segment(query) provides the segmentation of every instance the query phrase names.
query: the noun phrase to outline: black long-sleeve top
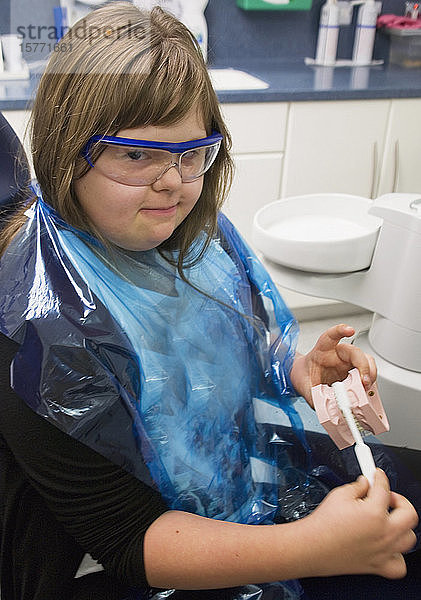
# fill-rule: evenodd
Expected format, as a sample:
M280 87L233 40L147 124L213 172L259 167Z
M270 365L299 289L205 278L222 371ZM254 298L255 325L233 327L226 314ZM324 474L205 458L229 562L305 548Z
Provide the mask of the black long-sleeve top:
M143 558L143 539L148 526L168 509L158 493L97 453L64 433L34 412L10 388L10 364L18 348L16 344L0 333L0 516L1 532L0 563L1 579L0 584L2 600L124 600L130 596L130 589L147 587ZM350 576L302 580L308 598L356 600L374 592L373 599L392 600L417 600L421 599L420 551L406 557L410 573L403 580L391 581L376 576ZM104 566L105 571L73 579L84 554L89 553ZM419 477L421 460L419 452L401 449L403 458L415 475ZM214 591L199 593L200 600L211 600L217 596ZM195 592L183 593L182 599L196 600ZM233 597L218 590L218 599Z
M142 588L147 585L143 560L143 541L146 530L153 521L168 509L158 493L91 449L67 435L38 415L21 400L10 387L10 364L19 346L0 333L0 481L1 543L0 556L2 600L65 600L85 598L107 600L121 599L128 587ZM85 553L89 553L104 566L104 572L74 580L74 576Z

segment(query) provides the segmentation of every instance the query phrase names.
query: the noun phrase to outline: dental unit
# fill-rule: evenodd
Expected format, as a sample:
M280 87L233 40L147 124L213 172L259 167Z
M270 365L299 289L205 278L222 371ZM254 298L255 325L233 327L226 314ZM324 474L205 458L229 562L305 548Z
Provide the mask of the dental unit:
M356 197L330 194L304 196L276 201L260 209L254 219L253 240L255 247L263 253L263 260L277 284L303 294L348 302L374 313L369 331L358 333L356 344L375 358L378 369L378 388L389 419L393 424L392 431L381 434L382 441L393 446L421 450L421 195L401 193L385 194L373 201ZM318 235L317 224L307 242L290 239L281 227L283 219L292 213L289 209L283 213L283 207L293 205L298 224L300 214L306 222L323 218L339 219L333 214L337 205L342 207L341 219L351 224L341 237L341 228L336 226L330 236L321 228ZM296 254L291 265L291 252L301 247L301 253Z

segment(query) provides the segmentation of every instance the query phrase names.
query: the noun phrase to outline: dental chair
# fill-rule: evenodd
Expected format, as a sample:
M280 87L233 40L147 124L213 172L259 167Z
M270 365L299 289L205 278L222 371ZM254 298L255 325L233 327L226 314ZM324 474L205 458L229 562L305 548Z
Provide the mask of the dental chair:
M23 202L28 194L28 187L30 180L30 171L29 164L22 145L19 139L11 126L2 113L0 111L0 228L3 226L6 220Z
M31 197L33 193L30 188L31 178L29 163L22 145L14 130L0 111L0 235L9 217L26 203L27 199ZM91 594L97 598L103 589L107 596L111 598L113 594L120 597L120 588L115 590L116 583L107 579L101 572L102 568L86 555L78 571L78 577L75 581L75 592L78 598L80 593L85 599ZM12 467L8 457L9 453L5 449L0 435L0 473L10 471ZM1 544L2 514L3 508L0 494L0 542ZM56 540L59 545L56 554L60 554L61 546L65 543L61 540ZM51 541L51 537L46 534L45 539ZM54 556L54 551L49 547L49 552ZM121 592L121 598L125 597L125 593ZM0 360L4 359L0 355Z

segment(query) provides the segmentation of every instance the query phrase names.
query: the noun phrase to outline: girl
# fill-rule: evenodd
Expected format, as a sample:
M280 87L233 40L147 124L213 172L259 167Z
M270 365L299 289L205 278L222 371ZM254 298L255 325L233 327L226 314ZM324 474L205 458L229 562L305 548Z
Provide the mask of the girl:
M12 219L3 234L1 267L2 397L0 424L2 435L2 598L11 599L116 598L167 597L171 590L212 590L211 597L301 598L304 593L298 578L364 573L392 579L406 575L403 553L414 547L417 515L409 501L390 490L386 474L379 469L372 489L364 478L327 492L345 478L339 457L320 459L320 445L334 450L314 434L309 442L301 424L311 400L311 386L344 378L350 368L357 367L367 388L377 377L373 360L356 347L338 342L355 331L344 324L329 329L306 356L294 355L297 325L263 268L220 211L231 173L230 142L201 54L187 28L159 9L145 14L126 2L117 2L91 13L65 36L41 80L33 110L33 160L39 186L33 199ZM277 405L284 419L276 426L255 421L256 408ZM93 556L103 570L74 579L85 552Z

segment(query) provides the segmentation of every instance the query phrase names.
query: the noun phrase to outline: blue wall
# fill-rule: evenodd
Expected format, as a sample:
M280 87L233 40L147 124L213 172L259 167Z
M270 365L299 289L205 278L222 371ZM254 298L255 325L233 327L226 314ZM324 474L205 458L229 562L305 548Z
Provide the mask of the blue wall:
M320 7L324 0L313 0L313 5L310 11L244 11L236 6L236 0L210 0L206 12L209 31L209 60L211 64L218 65L246 66L263 60L268 63L291 62L301 61L307 56L314 56L317 34ZM25 26L29 24L53 26L53 6L57 4L57 0L12 0L0 0L0 33L10 32L10 6L13 1L14 20ZM353 35L353 26L341 27L338 53L339 57L350 57ZM387 59L388 49L388 37L378 34L374 57ZM402 0L384 0L382 13L402 14L403 6ZM30 61L40 58L35 53L25 56Z
M306 56L312 57L315 53L320 9L325 0L313 0L311 11L244 11L236 6L235 0L210 0L206 13L209 30L209 61L220 66L229 64L240 66L262 61L271 62L302 62ZM338 49L338 58L350 58L352 49L354 25L341 28ZM389 41L388 37L378 33L375 50L375 58L387 58ZM382 13L390 13L403 14L403 0L383 0ZM357 12L354 8L354 21Z

